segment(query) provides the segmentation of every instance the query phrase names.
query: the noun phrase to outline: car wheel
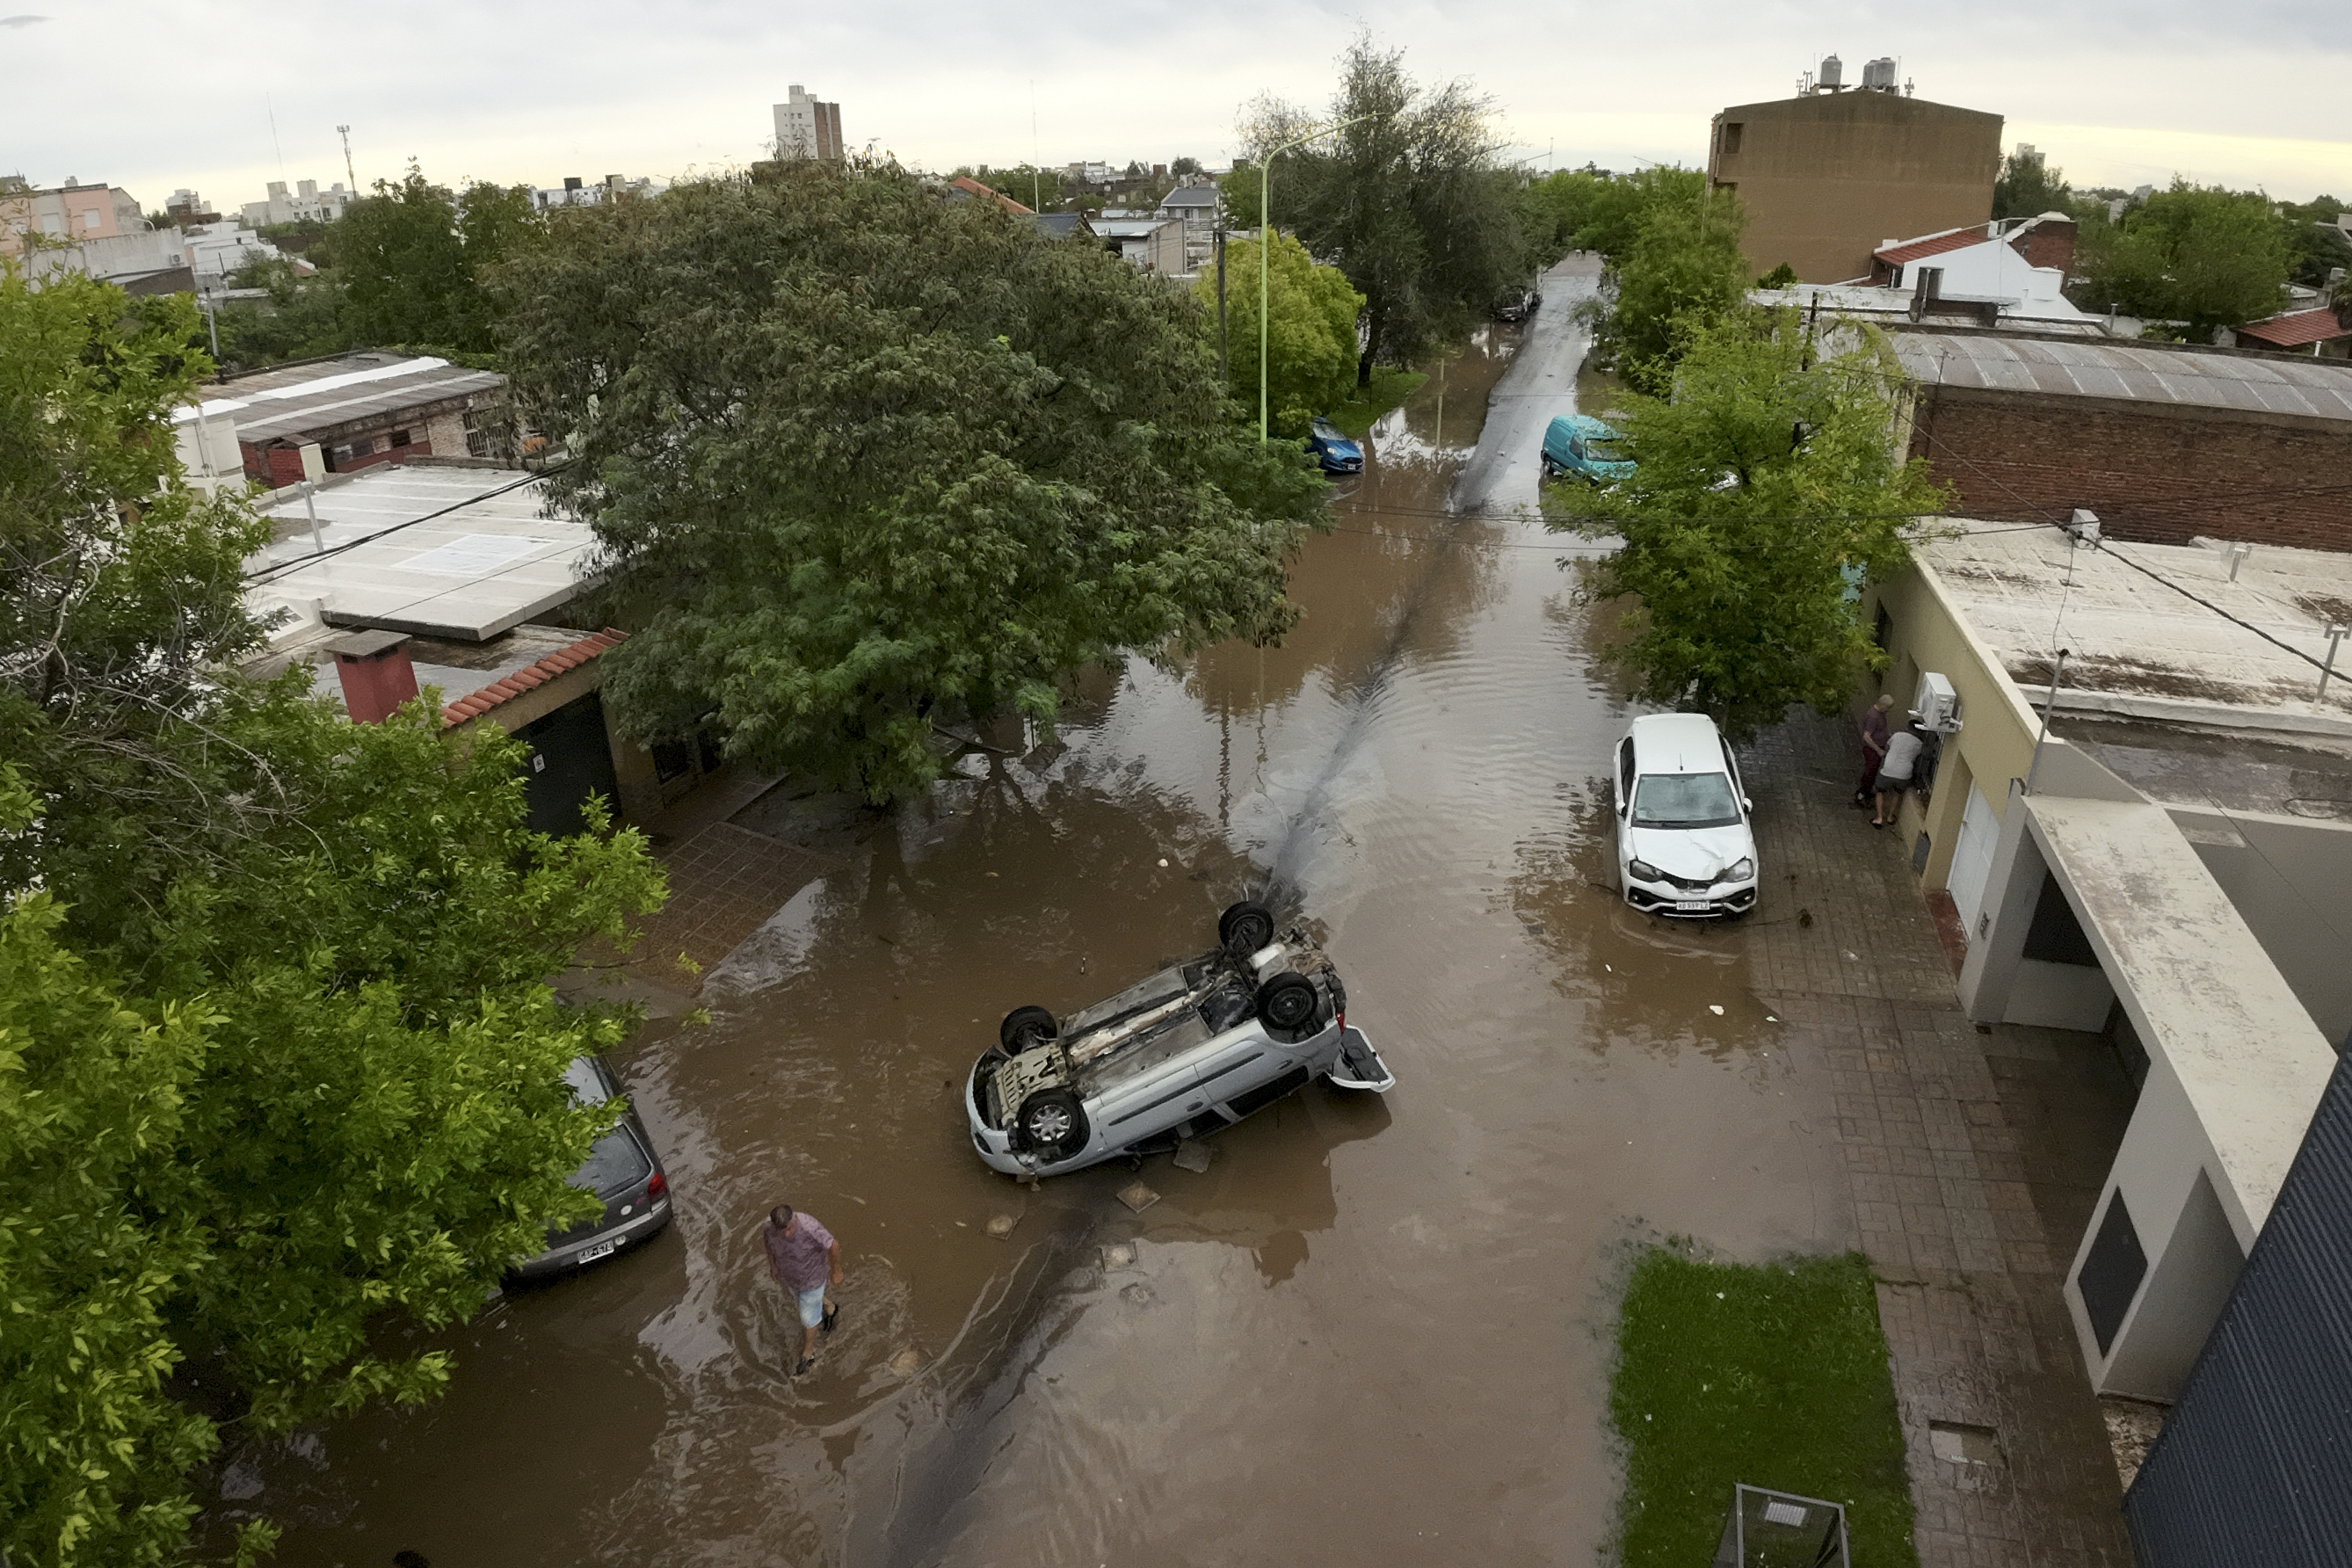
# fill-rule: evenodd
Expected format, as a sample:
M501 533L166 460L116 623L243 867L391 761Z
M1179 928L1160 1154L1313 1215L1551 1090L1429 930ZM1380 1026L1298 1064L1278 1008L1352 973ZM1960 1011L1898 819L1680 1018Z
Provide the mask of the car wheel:
M1314 1021L1321 1002L1311 981L1297 973L1284 973L1272 977L1257 991L1256 1010L1261 1022L1269 1029L1288 1032L1303 1029Z
M1000 1040L1006 1053L1015 1055L1057 1037L1059 1025L1049 1010L1041 1006L1028 1005L1015 1008L1004 1017L1000 1028Z
M1221 947L1237 956L1244 956L1258 952L1272 942L1275 923L1271 913L1263 905L1243 900L1229 907L1221 914L1218 924L1218 935Z
M1087 1135L1085 1115L1076 1096L1063 1089L1045 1089L1033 1094L1024 1105L1016 1124L1025 1147L1048 1156L1072 1153L1084 1145Z

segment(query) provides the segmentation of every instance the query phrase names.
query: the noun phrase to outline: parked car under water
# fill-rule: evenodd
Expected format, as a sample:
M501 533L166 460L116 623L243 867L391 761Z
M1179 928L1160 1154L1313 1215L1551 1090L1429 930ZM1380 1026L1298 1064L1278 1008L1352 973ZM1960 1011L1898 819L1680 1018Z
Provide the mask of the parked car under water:
M1140 1155L1215 1132L1322 1077L1338 1089L1385 1092L1395 1080L1367 1037L1345 1022L1346 994L1329 957L1297 925L1277 934L1274 919L1263 906L1245 902L1227 908L1218 924L1219 945L1192 960L1165 968L1108 999L1059 1018L1040 1005L1016 1008L1003 1020L998 1045L980 1057L967 1080L965 1099L971 1137L982 1160L1010 1174L1059 1174L1124 1155Z
M1325 416L1313 416L1306 447L1327 474L1354 474L1362 472L1364 458L1361 445L1347 436Z
M1635 719L1617 748L1613 786L1619 877L1624 900L1638 911L1679 918L1738 918L1754 910L1759 892L1758 857L1750 822L1752 808L1730 748L1707 715L1667 712Z
M669 1223L672 1206L667 1176L651 1138L609 1065L597 1056L575 1058L564 1076L577 1102L589 1106L621 1098L625 1107L617 1123L596 1141L584 1163L570 1179L570 1184L593 1192L604 1204L602 1213L561 1232L550 1231L546 1249L509 1269L511 1279L541 1279L570 1273L642 1244Z

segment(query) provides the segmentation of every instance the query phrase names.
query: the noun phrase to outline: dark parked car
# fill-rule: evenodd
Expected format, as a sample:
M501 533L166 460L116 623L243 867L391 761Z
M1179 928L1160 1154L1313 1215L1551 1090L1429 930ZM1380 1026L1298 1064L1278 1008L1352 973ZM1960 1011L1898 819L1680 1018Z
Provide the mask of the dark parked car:
M604 1213L561 1233L551 1231L546 1249L510 1270L517 1279L543 1279L572 1271L646 1240L668 1223L672 1212L667 1177L647 1131L633 1107L626 1107L625 1090L608 1065L595 1056L576 1058L564 1076L577 1100L591 1105L622 1098L625 1107L618 1122L597 1141L570 1184L593 1191L604 1202Z
M1362 447L1324 416L1315 416L1311 422L1310 434L1306 443L1307 449L1316 457L1322 469L1328 474L1360 474L1363 467Z
M1507 292L1494 305L1493 313L1496 319L1508 322L1516 322L1533 313L1541 304L1541 294L1531 288L1517 288Z

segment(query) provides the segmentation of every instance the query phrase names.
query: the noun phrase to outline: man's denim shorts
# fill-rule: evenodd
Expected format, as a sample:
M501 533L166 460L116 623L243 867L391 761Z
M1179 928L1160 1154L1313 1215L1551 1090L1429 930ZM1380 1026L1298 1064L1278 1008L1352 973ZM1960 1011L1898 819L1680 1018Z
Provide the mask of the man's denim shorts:
M805 1328L818 1328L822 1323L826 1287L821 1284L815 1288L795 1292L801 1321Z

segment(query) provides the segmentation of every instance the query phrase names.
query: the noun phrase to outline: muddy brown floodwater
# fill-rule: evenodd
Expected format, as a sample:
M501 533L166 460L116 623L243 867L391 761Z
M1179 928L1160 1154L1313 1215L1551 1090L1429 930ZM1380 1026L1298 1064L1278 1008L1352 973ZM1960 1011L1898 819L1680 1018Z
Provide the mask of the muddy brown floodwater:
M1609 1278L1626 1238L1654 1228L1767 1248L1815 1237L1817 1173L1788 1119L1820 1110L1751 994L1734 942L1627 916L1608 888L1601 782L1629 710L1593 660L1613 611L1580 605L1563 549L1529 519L1543 424L1572 406L1585 342L1570 313L1593 279L1571 259L1526 328L1490 327L1375 432L1366 474L1339 489L1336 531L1305 549L1291 585L1306 618L1282 648L1215 647L1180 671L1133 661L1043 751L984 763L867 836L705 979L709 1026L650 1031L619 1062L672 1172L677 1223L642 1253L499 1301L446 1342L458 1365L448 1397L421 1411L381 1411L233 1455L212 1524L258 1510L284 1523L283 1563L383 1565L411 1551L436 1568L526 1564L993 1563L1588 1563L1608 1534L1619 1481L1603 1432ZM1400 1079L1385 1099L1313 1087L1217 1138L1204 1174L1151 1159L1141 1176L1163 1199L1139 1217L1117 1203L1124 1163L1024 1188L983 1168L968 1144L958 1084L1012 1005L1089 1003L1168 958L1208 946L1222 905L1276 883L1328 934L1351 1006ZM811 1377L789 1376L796 1328L761 1266L759 1221L781 1199L820 1215L845 1247L845 1317Z

